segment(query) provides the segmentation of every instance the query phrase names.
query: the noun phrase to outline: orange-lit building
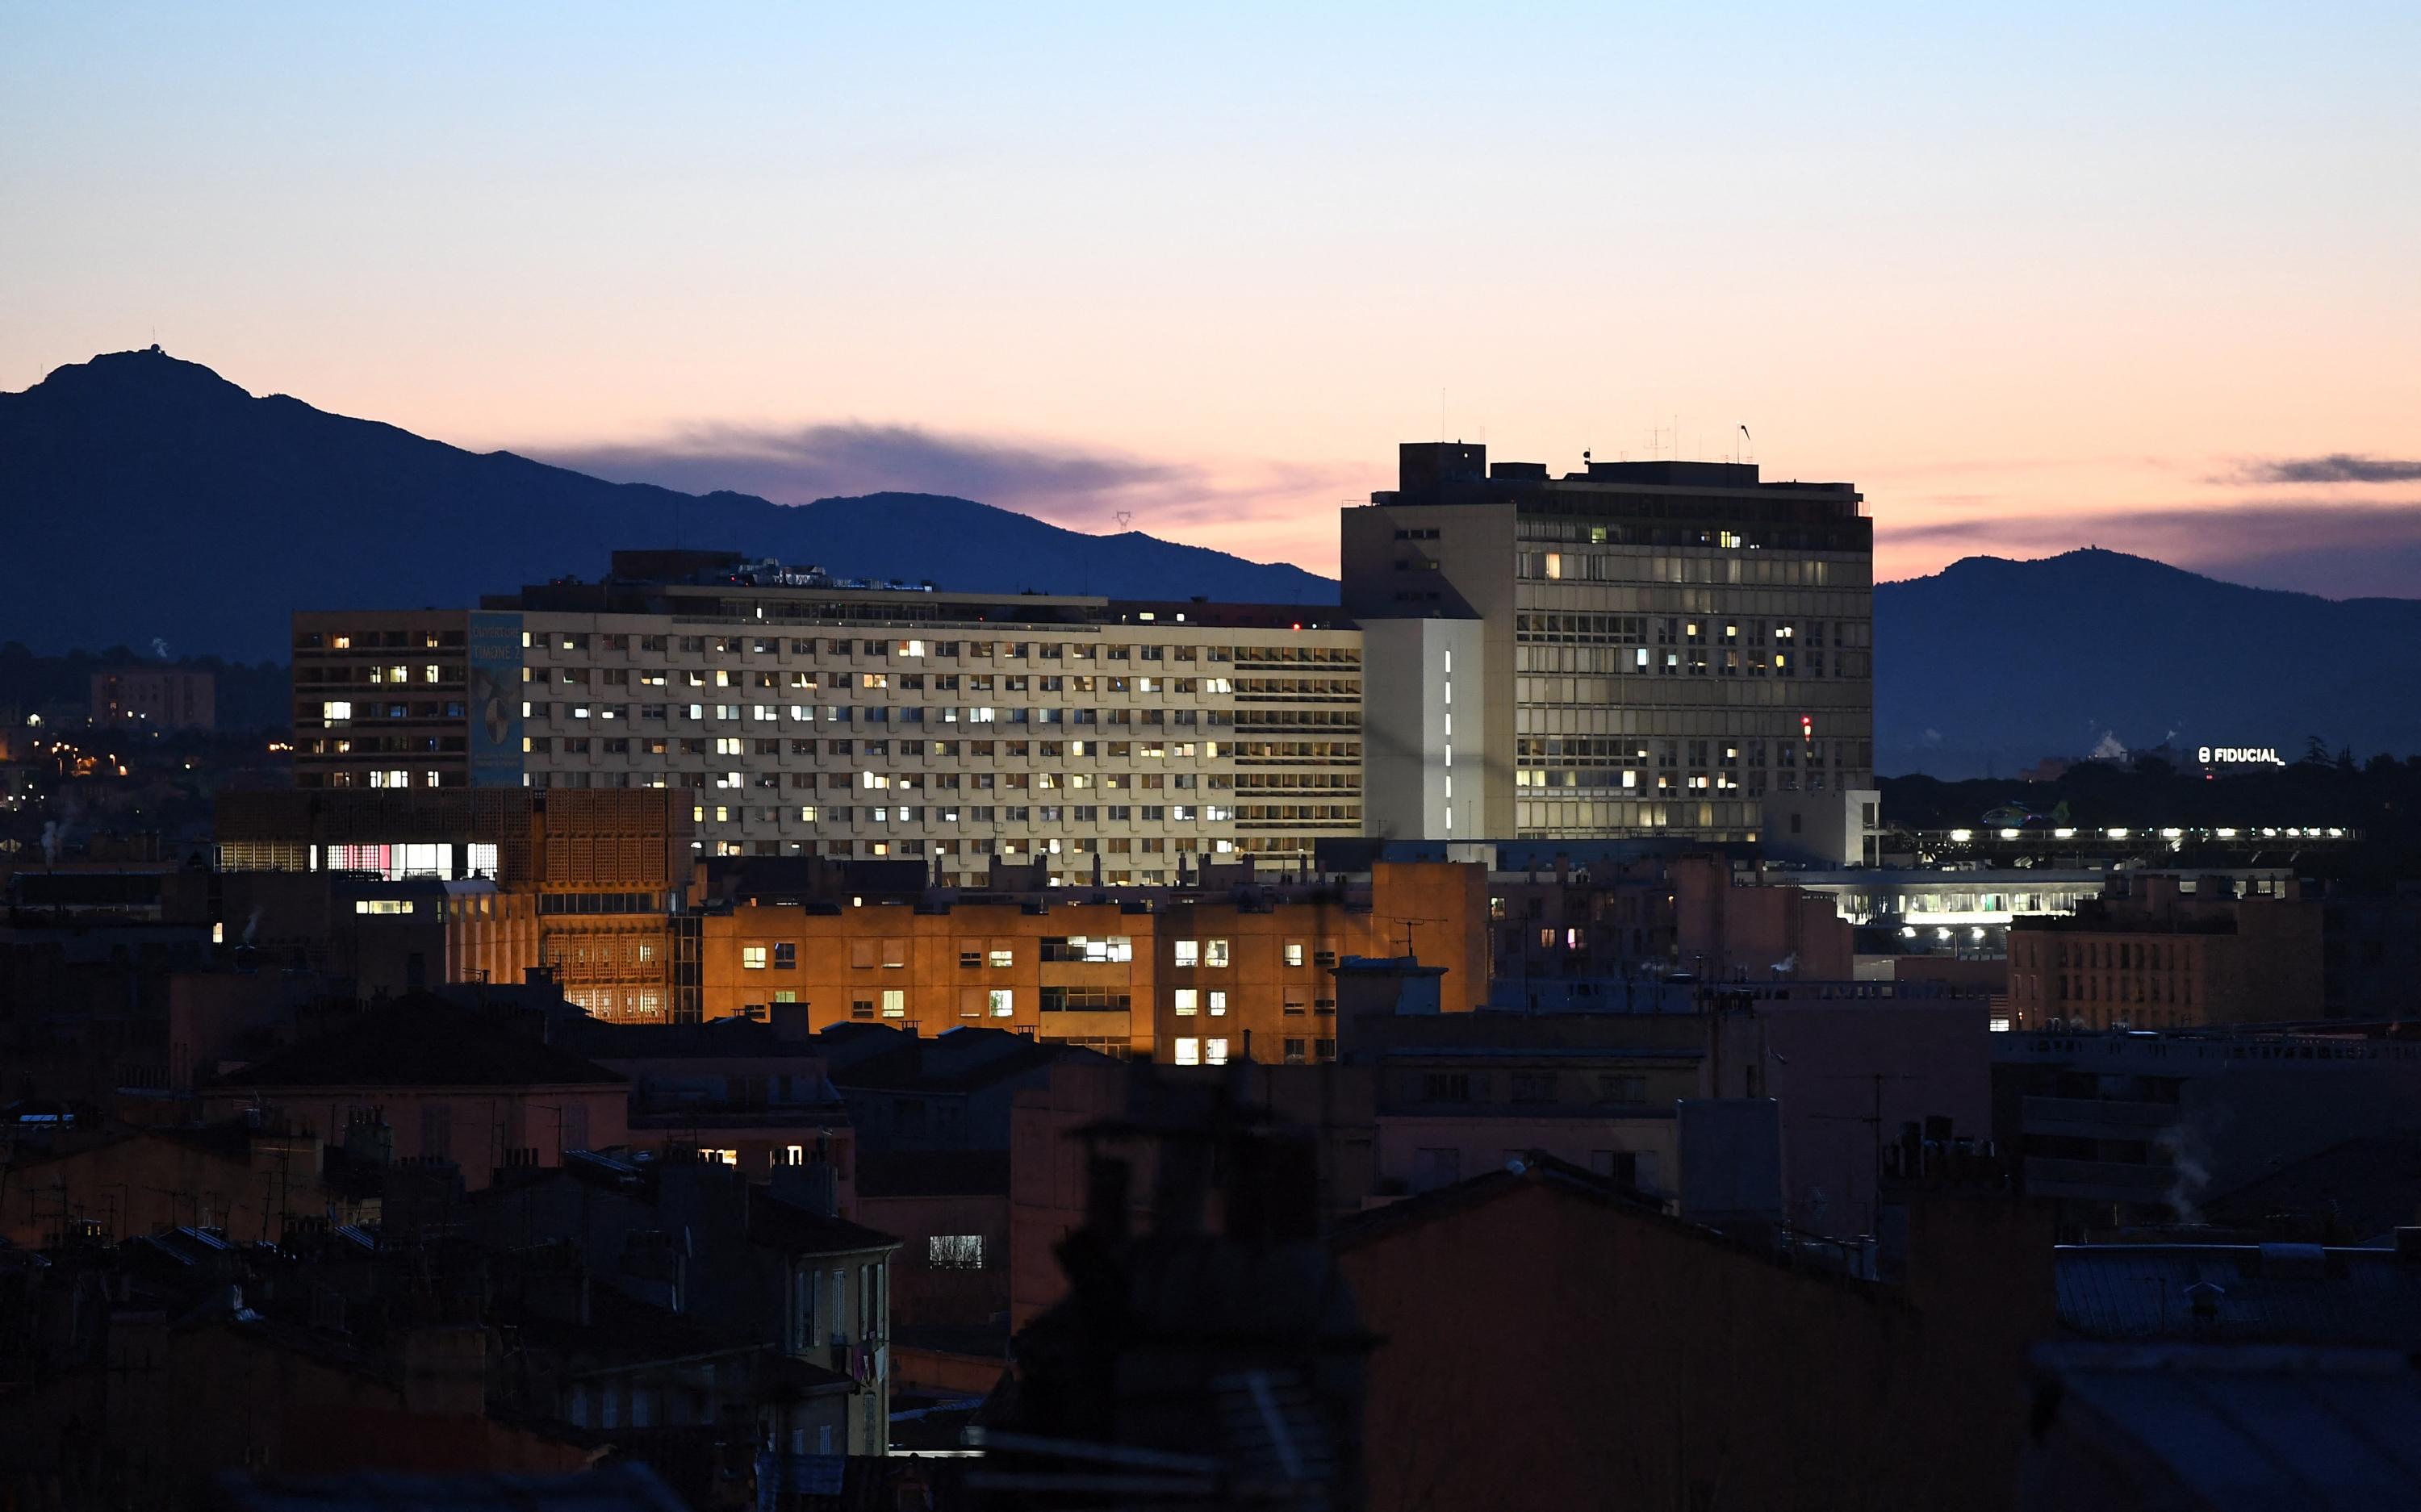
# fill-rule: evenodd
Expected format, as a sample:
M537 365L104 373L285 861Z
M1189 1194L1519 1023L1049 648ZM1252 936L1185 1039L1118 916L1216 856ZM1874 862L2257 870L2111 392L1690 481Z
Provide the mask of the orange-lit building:
M2269 891L2243 891L2236 879L2157 874L2132 877L2129 894L2088 901L2071 917L2020 917L2009 929L2009 1004L2015 1028L2045 1028L2054 1023L2093 1028L2170 1028L2222 1023L2294 1021L2319 1018L2323 1010L2323 909L2319 899L2303 897L2297 881L2264 880L2245 885Z
M694 880L689 806L664 789L535 790L517 788L398 789L225 793L218 803L216 825L221 872L315 872L398 884L393 897L371 896L354 885L350 906L365 918L401 918L429 908L444 912L442 980L517 982L532 968L547 968L570 1000L603 1020L646 1022L695 1017L695 976L681 974L683 912ZM225 930L231 943L263 925L254 889L223 881ZM309 949L310 942L286 940L271 905L263 947ZM313 914L305 916L311 930L328 927Z
M1348 957L1398 956L1410 947L1444 972L1441 1002L1450 1011L1484 1002L1487 983L1486 875L1479 865L1449 863L1378 864L1367 893L1317 888L1062 902L1054 894L817 909L797 905L745 905L700 919L699 969L705 1016L768 1015L778 1003L804 1004L813 1028L854 1021L886 1022L933 1036L962 1023L979 1023L1118 1053L1184 1064L1213 1064L1231 1058L1306 1062L1334 1058L1336 1017L1333 968Z

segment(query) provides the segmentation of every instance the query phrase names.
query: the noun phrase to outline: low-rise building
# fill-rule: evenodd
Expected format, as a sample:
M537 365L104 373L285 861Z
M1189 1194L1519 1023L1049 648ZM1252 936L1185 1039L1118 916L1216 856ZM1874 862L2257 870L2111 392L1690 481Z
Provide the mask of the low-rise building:
M461 1168L465 1187L476 1192L507 1169L556 1167L568 1152L616 1146L626 1142L629 1085L626 1077L552 1046L522 1027L431 995L420 994L394 1001L258 1062L220 1077L200 1091L207 1113L240 1117L247 1108L269 1108L324 1136L372 1115L393 1130L393 1154L397 1159L450 1161Z
M414 954L426 985L473 981L518 984L534 968L548 971L569 999L600 1018L641 1023L697 1019L695 935L684 928L695 869L688 807L664 790L538 791L516 789L300 790L225 793L215 814L218 870L192 912L233 944L247 941L277 960L332 968L351 960L382 960L409 972ZM382 934L409 936L409 944L339 944Z
M2330 1019L2377 1021L2421 1016L2421 881L2406 881L2391 890L2364 891L2334 886L2322 896L2324 1011Z
M755 1182L728 1163L682 1152L640 1161L581 1152L556 1169L523 1169L468 1198L461 1209L462 1229L486 1245L512 1251L541 1243L568 1245L594 1279L663 1309L723 1329L749 1332L761 1346L817 1369L802 1382L812 1388L832 1371L853 1384L829 1415L821 1410L780 1424L786 1452L882 1455L888 1442L890 1264L898 1239L839 1215L834 1171L817 1159L778 1167L770 1182ZM820 1424L833 1429L827 1438L789 1436Z
M847 1105L831 1082L819 1045L805 1034L803 1016L789 1013L772 1024L742 1019L668 1024L606 1022L574 1015L558 1016L550 1026L550 1041L627 1079L631 1089L625 1126L627 1150L666 1157L694 1150L760 1179L816 1157L830 1166L837 1185L838 1212L854 1215L855 1140Z
M1614 1487L1631 1505L1921 1508L2005 1504L2014 1485L2024 1421L2016 1406L2029 1345L2053 1328L2049 1236L2038 1211L2002 1187L1944 1186L1895 1191L1898 1235L1870 1272L1850 1253L1824 1266L1816 1249L1679 1220L1632 1190L1540 1154L1367 1213L1329 1240L1367 1329L1382 1341L1369 1362L1366 1462L1372 1512L1442 1506L1602 1504Z
M2084 903L2071 917L2024 917L2009 929L2009 1000L2014 1028L2024 1030L2173 1028L2215 1024L2308 1021L2322 1015L2322 906L2290 879L2143 873L2126 877L2129 891Z
M2078 1239L2197 1222L2203 1205L2351 1138L2421 1130L2421 1045L2380 1034L2326 1034L2223 1029L2151 1033L2010 1034L1992 1036L1992 1124L1995 1142L2023 1160L2027 1191L2056 1201L2063 1236Z

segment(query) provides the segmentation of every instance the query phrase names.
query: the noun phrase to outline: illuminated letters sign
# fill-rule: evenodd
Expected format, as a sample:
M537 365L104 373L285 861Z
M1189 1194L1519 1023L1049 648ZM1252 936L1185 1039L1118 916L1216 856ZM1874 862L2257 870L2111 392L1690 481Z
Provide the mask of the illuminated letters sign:
M2273 748L2260 747L2214 747L2206 745L2198 748L2198 760L2205 765L2230 764L2264 764L2285 766L2285 762Z

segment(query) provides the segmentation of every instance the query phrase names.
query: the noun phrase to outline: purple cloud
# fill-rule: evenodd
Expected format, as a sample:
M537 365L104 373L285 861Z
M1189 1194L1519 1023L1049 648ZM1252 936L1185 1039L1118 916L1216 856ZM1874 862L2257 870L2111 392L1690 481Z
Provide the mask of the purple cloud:
M1162 461L1102 449L940 433L921 427L849 422L778 428L714 424L688 427L657 440L541 450L541 460L617 481L649 482L695 493L732 489L789 504L885 491L947 494L1018 509L1071 528L1174 530L1289 515L1301 509L1303 496L1340 487L1339 470L1284 463L1251 464L1231 477L1196 464Z
M2421 481L2421 460L2395 460L2342 452L2319 457L2262 460L2248 463L2236 478L2219 480L2268 484L2307 485L2398 483Z

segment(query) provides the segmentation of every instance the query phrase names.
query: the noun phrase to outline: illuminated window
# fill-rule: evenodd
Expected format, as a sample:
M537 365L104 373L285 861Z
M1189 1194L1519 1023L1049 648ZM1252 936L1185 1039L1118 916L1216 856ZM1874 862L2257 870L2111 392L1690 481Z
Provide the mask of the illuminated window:
M901 989L885 989L881 991L881 1011L882 1017L897 1019L905 1017L905 990Z
M1173 990L1173 1011L1179 1016L1193 1016L1198 1014L1199 993L1197 989L1185 988Z
M744 970L764 970L768 967L769 951L767 946L760 944L743 945L742 952L742 963Z
M1200 1039L1192 1037L1180 1037L1174 1040L1174 1064L1180 1066L1196 1066L1201 1064Z
M1173 964L1177 967L1195 967L1200 964L1200 943L1194 940L1175 940L1173 943Z
M414 900L402 899L356 899L354 905L354 912L358 915L408 915L414 912L415 906Z
M945 1270L982 1270L985 1262L985 1240L982 1235L934 1235L929 1237L929 1268Z
M1214 1037L1205 1040L1205 1063L1213 1066L1225 1065L1227 1060L1228 1040L1221 1037Z
M992 1017L1011 1017L1013 1013L1013 997L1011 989L996 988L988 990L988 1003L989 1012Z

